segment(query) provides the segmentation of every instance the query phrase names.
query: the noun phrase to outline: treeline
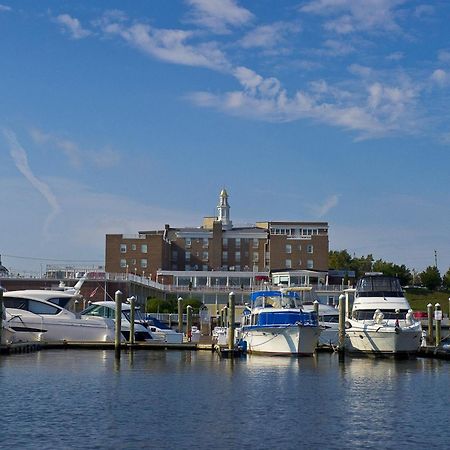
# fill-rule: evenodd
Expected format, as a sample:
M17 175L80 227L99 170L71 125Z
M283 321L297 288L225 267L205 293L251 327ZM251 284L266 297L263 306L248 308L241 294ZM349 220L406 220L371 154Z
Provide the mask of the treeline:
M371 254L364 256L358 257L350 255L347 250L329 251L329 268L339 270L353 270L358 278L368 272L381 272L386 275L399 277L402 286L410 285L423 286L431 290L435 290L442 287L446 289L450 289L450 267L442 277L436 266L429 266L422 272L418 273L413 269L411 270L404 265L398 265L394 263L385 261L381 259L375 260Z

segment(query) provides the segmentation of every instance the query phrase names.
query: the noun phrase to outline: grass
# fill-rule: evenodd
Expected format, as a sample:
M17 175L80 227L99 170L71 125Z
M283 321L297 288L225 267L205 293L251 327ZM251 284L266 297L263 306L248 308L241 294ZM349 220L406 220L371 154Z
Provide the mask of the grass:
M448 313L449 307L449 303L450 291L429 291L428 289L416 288L409 288L405 290L405 295L411 306L414 311L427 311L427 304L430 303L433 305L433 310L435 304L439 302L444 313Z

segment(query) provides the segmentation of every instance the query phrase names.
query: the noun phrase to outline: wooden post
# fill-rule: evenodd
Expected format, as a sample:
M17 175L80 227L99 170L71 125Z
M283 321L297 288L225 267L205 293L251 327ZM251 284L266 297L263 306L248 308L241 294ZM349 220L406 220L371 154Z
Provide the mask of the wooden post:
M115 355L118 360L120 358L121 346L121 316L122 310L121 312L122 298L123 293L119 290L115 292Z
M229 297L229 308L228 331L228 347L229 351L234 349L235 323L235 296L234 292L230 292Z
M344 351L345 343L345 320L346 316L345 299L345 295L341 294L339 297L339 315L338 334L339 338L338 343L339 351Z
M223 309L223 325L224 327L228 327L228 307L226 304Z
M435 306L435 318L436 322L435 331L435 344L437 348L440 345L441 339L441 331L442 311L440 303L436 303Z
M135 344L135 300L136 300L134 296L133 296L129 298L130 304L130 331L129 342L131 345Z
M319 319L319 303L316 299L313 303L314 311L316 315L318 321Z
M433 306L430 302L427 306L427 324L428 332L427 339L428 345L433 345L434 340L433 337Z
M192 332L192 311L193 309L191 305L188 305L187 308L187 318L186 333L188 342L191 342Z
M178 331L179 333L183 333L183 299L184 298L180 297L178 299Z

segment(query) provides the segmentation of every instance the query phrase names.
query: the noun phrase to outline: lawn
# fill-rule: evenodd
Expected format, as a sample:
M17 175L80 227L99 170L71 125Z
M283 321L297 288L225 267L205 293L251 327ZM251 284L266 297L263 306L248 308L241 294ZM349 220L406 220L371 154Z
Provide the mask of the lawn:
M409 288L405 290L405 295L414 311L427 311L427 304L430 303L433 305L433 310L435 304L438 303L442 306L441 307L445 314L447 314L449 310L449 303L450 291L429 291L428 289L416 288Z

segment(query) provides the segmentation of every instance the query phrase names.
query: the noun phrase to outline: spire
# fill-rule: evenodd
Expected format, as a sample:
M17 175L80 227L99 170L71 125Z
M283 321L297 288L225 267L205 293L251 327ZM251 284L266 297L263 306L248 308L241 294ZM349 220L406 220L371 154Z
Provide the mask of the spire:
M228 196L227 192L224 187L220 192L219 203L217 207L218 211L218 221L222 222L223 229L232 229L232 223L230 219L230 207L228 203Z

